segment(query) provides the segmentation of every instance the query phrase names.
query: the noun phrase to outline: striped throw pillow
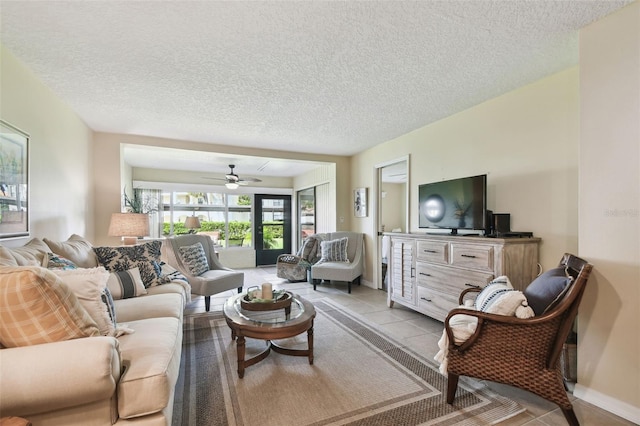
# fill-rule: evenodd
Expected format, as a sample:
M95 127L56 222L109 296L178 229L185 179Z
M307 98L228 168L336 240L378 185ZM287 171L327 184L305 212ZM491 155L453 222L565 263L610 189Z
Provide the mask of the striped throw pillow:
M318 264L329 262L342 262L349 263L347 252L348 237L344 237L336 240L324 241L321 242L321 258L318 262Z
M97 325L80 303L70 288L66 285L51 271L38 266L0 268L0 344L5 347L19 347L100 335Z
M131 298L147 294L147 291L141 278L141 276L138 268L134 268L126 271L113 272L110 274L106 285L112 296L115 300Z

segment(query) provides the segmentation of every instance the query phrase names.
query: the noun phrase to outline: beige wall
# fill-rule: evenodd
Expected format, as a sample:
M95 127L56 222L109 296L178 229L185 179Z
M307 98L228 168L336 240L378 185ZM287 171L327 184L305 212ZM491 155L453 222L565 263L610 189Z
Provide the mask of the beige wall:
M0 117L30 135L29 158L30 163L29 202L31 237L46 237L56 240L64 240L74 233L93 238L93 193L91 184L93 177L91 160L92 132L75 113L35 77L33 73L12 55L4 46L0 46ZM15 240L2 240L3 245L23 245L28 239L20 238Z
M541 239L540 260L545 270L555 266L565 252L577 252L578 132L579 127L578 80L578 68L572 68L506 94L375 147L353 157L351 177L353 187L361 186L374 188L374 165L404 155L410 155L409 178L409 215L411 232L426 232L417 227L417 186L422 183L488 173L488 208L496 212L511 213L512 230L531 231ZM371 216L354 221L354 230L367 233L367 243L372 245L375 225ZM367 265L372 265L375 250L367 249ZM373 268L368 267L364 281L373 281ZM375 202L375 195L369 198Z
M589 283L579 314L578 377L577 396L640 424L640 316L638 307L640 303L640 3L636 2L624 9L583 29L580 42L581 118L581 140L579 210L580 254L595 265L593 276Z

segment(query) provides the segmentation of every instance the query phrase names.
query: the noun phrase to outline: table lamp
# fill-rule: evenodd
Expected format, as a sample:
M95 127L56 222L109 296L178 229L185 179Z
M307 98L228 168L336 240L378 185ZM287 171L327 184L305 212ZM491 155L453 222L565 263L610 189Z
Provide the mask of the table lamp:
M200 222L198 217L194 216L190 216L192 217L187 217L184 224L185 228L189 230L189 233L196 233L195 229L200 228L201 226Z
M112 213L108 234L110 236L117 236L122 237L123 245L135 245L137 241L138 237L149 235L149 218L148 214L138 213Z

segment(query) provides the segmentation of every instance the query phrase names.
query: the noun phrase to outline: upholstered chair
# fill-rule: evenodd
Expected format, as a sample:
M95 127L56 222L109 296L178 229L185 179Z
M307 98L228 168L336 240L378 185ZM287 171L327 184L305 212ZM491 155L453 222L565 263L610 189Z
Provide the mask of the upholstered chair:
M221 264L215 251L213 239L207 235L189 234L168 238L163 245L163 256L169 265L175 268L185 275L192 289L192 294L205 296L205 310L210 311L210 296L229 290L236 289L241 293L244 282L244 273L225 267Z
M351 293L352 283L360 284L361 277L363 273L364 265L364 234L362 233L344 231L340 232L327 233L325 238L321 243L321 257L319 261L311 266L311 274L314 291L321 280L330 281L338 281L347 283L348 293ZM346 251L340 241L346 238Z

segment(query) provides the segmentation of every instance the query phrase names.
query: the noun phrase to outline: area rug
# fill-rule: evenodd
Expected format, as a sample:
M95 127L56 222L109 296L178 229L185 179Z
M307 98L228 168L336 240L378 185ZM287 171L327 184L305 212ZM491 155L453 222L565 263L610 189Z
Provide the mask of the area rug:
M187 315L184 322L184 341L180 375L177 385L173 416L173 426L211 426L215 425L246 426L395 425L485 425L497 423L525 411L517 403L498 395L474 381L461 379L454 405L446 404L446 378L438 372L435 364L386 334L360 316L331 301L325 299L313 302L317 313L314 325L314 365L309 365L307 357L292 357L272 352L265 360L247 368L243 379L238 378L235 345L221 312ZM297 337L278 341L280 345L295 348L306 348L306 332ZM247 339L247 358L264 348L265 341Z

